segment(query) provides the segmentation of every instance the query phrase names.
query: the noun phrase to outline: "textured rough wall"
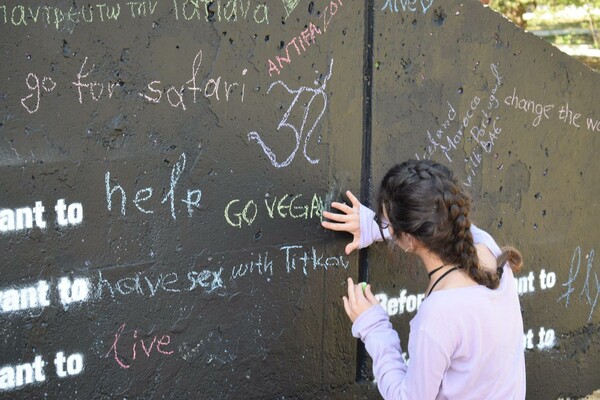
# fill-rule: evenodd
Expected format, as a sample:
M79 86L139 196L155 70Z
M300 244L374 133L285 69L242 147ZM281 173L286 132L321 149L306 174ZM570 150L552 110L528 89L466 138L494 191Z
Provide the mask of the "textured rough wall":
M452 166L476 200L475 221L503 243L516 245L524 253L527 267L519 278L524 316L529 398L543 399L586 394L599 386L598 268L594 263L598 182L594 151L600 116L593 98L599 87L598 75L475 2L327 1L149 1L86 3L60 1L50 4L0 2L1 48L0 113L0 232L2 267L0 282L0 397L7 398L378 398L373 384L355 384L356 367L369 366L352 337L340 301L346 276L369 276L404 339L424 280L405 270L416 261L388 255L383 245L350 257L343 253L346 236L324 232L319 223L322 210L349 188L368 201L385 168L407 157L432 158Z
M600 109L595 99L600 87L600 75L531 34L525 33L492 11L469 2L438 2L414 4L414 14L403 11L401 2L389 1L375 13L375 24L373 114L373 178L379 179L393 160L413 157L434 159L450 166L473 197L475 223L489 231L501 245L514 245L524 253L525 266L518 279L525 329L528 399L543 399L585 395L600 387L600 314L598 310L600 267L594 257L600 236L598 229L599 163L596 155L599 142ZM371 264L371 281L381 282L380 291L403 338L408 336L408 326L426 279L421 272L414 281L404 265L417 264L409 258L391 265L386 254L379 252Z

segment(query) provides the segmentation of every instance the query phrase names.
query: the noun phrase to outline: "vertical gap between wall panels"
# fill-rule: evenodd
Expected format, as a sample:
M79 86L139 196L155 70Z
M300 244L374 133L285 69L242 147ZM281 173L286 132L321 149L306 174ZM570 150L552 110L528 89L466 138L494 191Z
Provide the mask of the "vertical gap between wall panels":
M374 0L365 0L364 26L363 75L363 133L361 175L360 188L360 200L364 205L369 206L372 191L371 178L372 170L371 166L372 124L372 118L373 46L374 18ZM357 341L356 374L356 382L365 382L367 379L366 365L367 355L363 342L359 340ZM369 255L367 249L360 249L358 260L359 265L358 282L368 282L369 274Z

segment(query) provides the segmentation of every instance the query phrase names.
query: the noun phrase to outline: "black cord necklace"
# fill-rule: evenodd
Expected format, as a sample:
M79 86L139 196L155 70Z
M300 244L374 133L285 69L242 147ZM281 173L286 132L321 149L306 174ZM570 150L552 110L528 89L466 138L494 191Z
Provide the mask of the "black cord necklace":
M440 270L444 267L446 266L444 265L439 266L441 267L436 268L428 273L428 277L431 278L432 275L436 272Z
M436 280L427 294L427 298L429 296L437 284L446 276L453 271L458 269L458 267L456 266L447 271ZM431 277L432 274L440 270L441 268L445 266L446 265L442 265L442 266L435 269L428 274Z

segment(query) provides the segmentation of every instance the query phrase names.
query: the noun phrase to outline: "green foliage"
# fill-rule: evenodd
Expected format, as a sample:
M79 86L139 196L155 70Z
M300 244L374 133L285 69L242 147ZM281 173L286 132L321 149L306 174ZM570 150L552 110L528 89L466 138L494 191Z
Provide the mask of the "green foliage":
M568 34L566 35L556 36L547 38L548 40L557 45L580 45L584 44L589 43L589 38L581 35L576 35Z
M564 22L574 23L580 26L585 27L589 30L593 43L596 48L600 48L600 22L597 15L594 11L600 9L600 0L480 0L485 3L489 2L490 7L501 13L523 29L527 28L527 22L524 18L524 13L533 11L539 6L544 6L545 9L550 9L553 14L557 17L554 24L550 26L544 26L544 29L555 29ZM567 6L573 6L585 11L586 16L582 20L580 16L574 20L562 16ZM564 44L569 43L573 44L586 42L580 37L576 38L566 37L557 37L553 42L560 44Z
M522 28L526 28L527 21L523 17L526 12L531 11L537 6L537 0L491 0L490 5L491 7L504 15L516 24ZM568 1L566 0L557 0L560 1ZM600 0L594 0L599 2Z
M547 5L553 7L562 7L571 5L574 6L581 6L588 5L592 7L592 8L596 8L600 7L600 0L539 0L537 4L543 5Z

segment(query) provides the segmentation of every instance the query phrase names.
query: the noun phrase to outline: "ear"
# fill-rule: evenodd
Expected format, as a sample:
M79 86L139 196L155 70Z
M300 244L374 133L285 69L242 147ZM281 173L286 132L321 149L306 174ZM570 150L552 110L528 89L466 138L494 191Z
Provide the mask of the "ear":
M402 231L396 239L395 238L396 244L396 245L406 252L412 252L414 249L414 244L415 240L413 236L409 234L403 232Z
M414 253L421 245L420 241L417 239L412 235L407 233L403 233L403 239L405 243L406 243L408 248L408 252L412 252Z

